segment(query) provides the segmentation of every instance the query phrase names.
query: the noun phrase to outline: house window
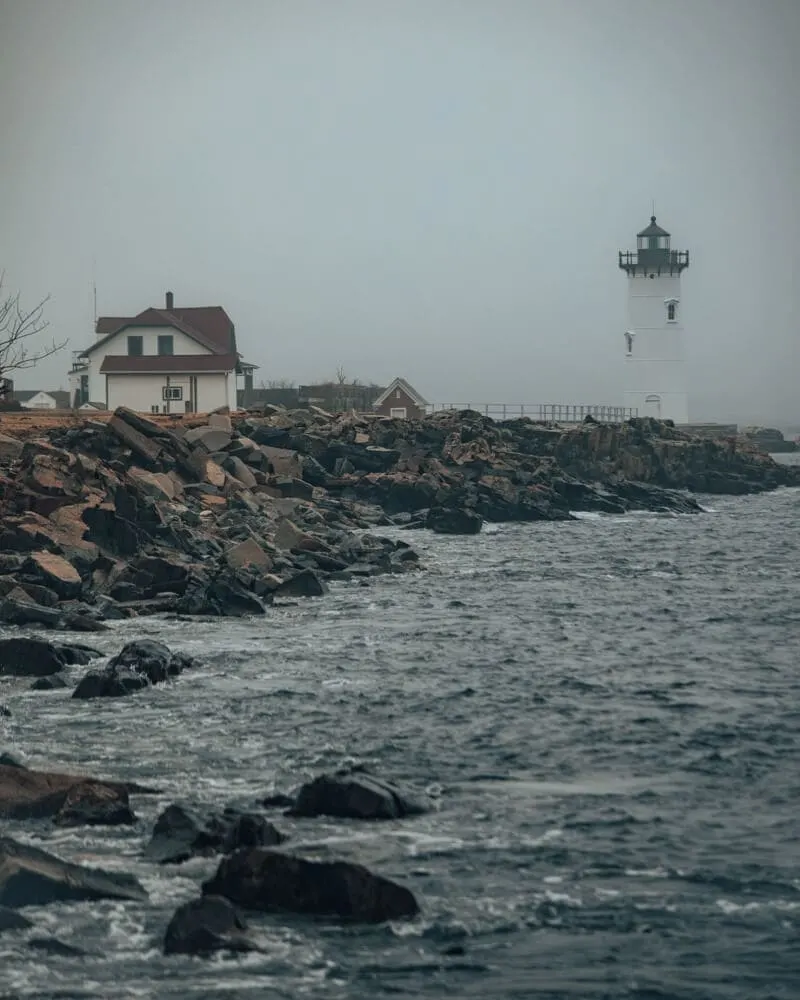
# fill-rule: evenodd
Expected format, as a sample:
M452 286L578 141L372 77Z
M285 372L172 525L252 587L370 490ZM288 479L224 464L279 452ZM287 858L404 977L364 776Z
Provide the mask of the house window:
M676 303L670 301L667 305L667 317L668 321L673 322L676 320Z
M174 354L173 345L173 335L159 335L157 339L157 353L161 356L171 356Z
M141 335L127 336L128 356L143 356L143 338Z
M151 405L151 413L156 414L160 412L160 408L159 405L155 404L156 405Z
M183 399L183 386L171 386L167 385L162 388L162 397L165 401L172 400L177 400L179 401Z
M407 416L407 408L403 407L396 408L390 408L390 417L394 418L398 418L405 419Z
M401 390L399 389L397 389L395 393L395 398L400 399L401 397Z

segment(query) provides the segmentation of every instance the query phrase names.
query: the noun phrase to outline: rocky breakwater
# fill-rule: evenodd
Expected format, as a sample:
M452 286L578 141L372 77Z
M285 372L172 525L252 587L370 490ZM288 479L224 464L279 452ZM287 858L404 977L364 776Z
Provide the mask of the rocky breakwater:
M107 423L87 420L76 426L54 427L41 436L23 441L4 435L0 449L0 622L91 631L103 630L105 620L158 612L203 615L259 615L277 597L320 596L329 579L367 578L381 572L403 573L417 568L417 556L407 544L354 531L390 523L381 510L358 501L332 497L311 480L299 455L269 446L275 431L269 418L252 417L233 426L228 414L218 413L171 429L125 409L118 409Z
M669 423L639 417L622 424L599 424L590 418L580 426L567 428L523 419L496 422L473 411L444 411L420 420L389 419L357 414L332 416L313 410L290 411L268 406L256 430L249 415L239 423L240 432L268 444L270 453L293 465L296 474L339 500L359 501L380 507L395 523L447 533L476 533L483 522L569 520L577 510L620 514L632 510L685 513L701 510L689 493L747 493L800 484L800 472L777 464L741 439L717 441L686 434Z
M800 484L800 470L780 465L741 439L714 440L688 435L670 424L641 417L616 426L588 421L572 429L520 419L498 423L472 411L447 411L419 420L399 420L358 414L332 415L315 408L290 411L272 406L262 412L189 418L172 428L119 408L107 423L88 419L24 441L0 434L0 622L101 631L105 619L159 612L208 615L259 615L277 597L320 596L328 580L361 579L383 572L402 573L418 568L417 556L408 544L355 530L387 526L427 527L439 533L478 533L483 522L569 520L576 510L620 514L634 509L689 514L701 509L690 493L744 493Z

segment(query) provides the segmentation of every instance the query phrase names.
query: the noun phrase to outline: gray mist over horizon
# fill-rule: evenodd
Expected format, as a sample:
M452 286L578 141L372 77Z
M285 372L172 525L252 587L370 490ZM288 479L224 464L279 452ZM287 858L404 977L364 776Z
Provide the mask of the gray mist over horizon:
M800 425L800 295L793 278L798 265L800 134L800 4L793 0L601 0L402 0L111 1L0 0L0 262L6 286L31 304L48 294L49 336L70 341L65 352L14 378L20 388L66 389L70 352L93 341L93 280L99 314L132 315L174 293L177 305L223 305L235 323L240 353L261 367L255 381L285 378L304 383L333 376L340 365L349 376L382 384L401 374L433 402L548 402L621 404L627 279L617 268L617 249L632 248L651 211L693 261L682 282L683 316L689 347L691 419Z

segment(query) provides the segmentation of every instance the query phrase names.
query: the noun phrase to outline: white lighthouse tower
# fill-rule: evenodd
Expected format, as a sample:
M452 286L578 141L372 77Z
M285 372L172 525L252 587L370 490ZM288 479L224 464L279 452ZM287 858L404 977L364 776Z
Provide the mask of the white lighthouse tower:
M681 424L689 422L685 348L680 287L682 271L689 266L689 252L672 250L670 246L670 234L658 225L654 214L648 226L637 234L637 250L619 252L619 267L628 274L628 308L627 327L624 336L625 364L625 406L638 410L638 416L651 416Z

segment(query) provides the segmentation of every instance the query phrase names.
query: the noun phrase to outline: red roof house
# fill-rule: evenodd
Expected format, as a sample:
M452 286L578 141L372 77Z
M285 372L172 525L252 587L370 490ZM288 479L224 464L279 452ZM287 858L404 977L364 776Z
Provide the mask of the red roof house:
M206 412L225 406L236 409L236 376L242 376L251 382L255 366L243 361L237 350L234 324L223 307L175 307L173 293L167 291L164 309L149 307L133 317L98 317L95 328L97 339L87 349L75 353L70 378L70 386L75 407L90 402L112 409L122 405L141 412Z

